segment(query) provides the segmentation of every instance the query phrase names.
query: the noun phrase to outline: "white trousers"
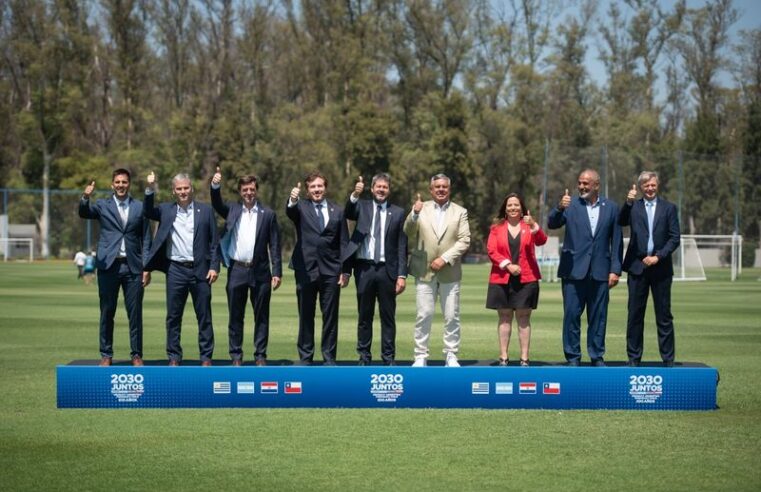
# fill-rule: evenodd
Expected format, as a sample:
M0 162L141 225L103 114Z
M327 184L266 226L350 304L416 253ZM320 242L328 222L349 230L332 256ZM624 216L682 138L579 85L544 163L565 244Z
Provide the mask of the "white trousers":
M440 299L441 307L444 319L443 353L457 353L460 345L460 282L442 283L435 279L430 282L416 280L416 303L417 311L414 336L415 346L415 357L428 357L429 353L428 348L437 295Z

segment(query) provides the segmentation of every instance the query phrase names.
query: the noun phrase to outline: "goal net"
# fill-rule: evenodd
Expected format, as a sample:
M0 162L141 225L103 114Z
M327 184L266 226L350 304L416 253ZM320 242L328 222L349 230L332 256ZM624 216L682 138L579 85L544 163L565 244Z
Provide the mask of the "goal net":
M14 260L27 260L32 263L34 256L34 242L33 238L0 238L0 254L3 258L3 261Z

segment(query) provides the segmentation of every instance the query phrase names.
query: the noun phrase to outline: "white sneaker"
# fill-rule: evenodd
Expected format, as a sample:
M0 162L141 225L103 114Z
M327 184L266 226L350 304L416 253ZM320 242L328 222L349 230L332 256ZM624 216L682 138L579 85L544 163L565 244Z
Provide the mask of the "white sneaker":
M427 365L427 358L423 356L419 356L415 357L414 361L411 367L426 367Z
M445 367L460 367L456 354L452 352L449 352L446 357Z

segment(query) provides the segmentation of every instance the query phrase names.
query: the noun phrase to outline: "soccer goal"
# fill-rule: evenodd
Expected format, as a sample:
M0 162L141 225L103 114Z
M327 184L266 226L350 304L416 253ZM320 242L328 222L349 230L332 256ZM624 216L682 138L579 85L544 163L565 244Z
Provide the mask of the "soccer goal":
M724 235L689 235L683 234L681 238L681 244L677 252L681 257L678 261L675 253L674 280L700 280L699 275L705 281L705 274L704 267L731 267L730 278L734 282L742 272L742 246L743 238L740 234Z
M4 261L8 261L10 259L27 259L31 263L34 259L34 242L33 238L0 238L0 253L3 257Z
M707 280L701 255L695 238L682 235L679 246L673 254L674 281L703 281Z

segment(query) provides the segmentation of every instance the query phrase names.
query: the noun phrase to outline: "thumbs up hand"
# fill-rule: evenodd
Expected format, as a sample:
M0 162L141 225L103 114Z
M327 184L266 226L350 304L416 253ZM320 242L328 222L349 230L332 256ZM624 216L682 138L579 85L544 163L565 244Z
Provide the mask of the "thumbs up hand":
M364 190L364 186L363 177L359 176L353 192L352 193L352 197L357 198L359 197Z
M567 188L566 188L564 193L558 206L558 207L561 211L570 206L571 202L571 197Z
M83 193L83 196L88 199L89 199L93 192L95 188L95 182L94 180L88 185L87 185Z
M299 198L301 191L301 183L299 182L296 187L292 188L292 189L290 193L290 199L291 203L296 203L299 199Z
M423 200L422 202L420 193L416 193L416 200L413 205L413 211L415 214L419 214L422 209L423 205Z
M533 217L530 213L530 210L527 209L527 213L523 218L524 222L531 227L531 229L532 233L537 231L538 229L538 225Z
M146 183L147 181L147 187L151 189L155 189L156 182L156 178L155 174L152 170L148 175L147 178Z
M212 178L212 184L216 186L216 185L220 185L222 178L222 177L219 165L218 167L217 165L216 170L216 171Z
M627 195L626 201L630 204L636 199L637 193L637 189L636 184L633 184Z

